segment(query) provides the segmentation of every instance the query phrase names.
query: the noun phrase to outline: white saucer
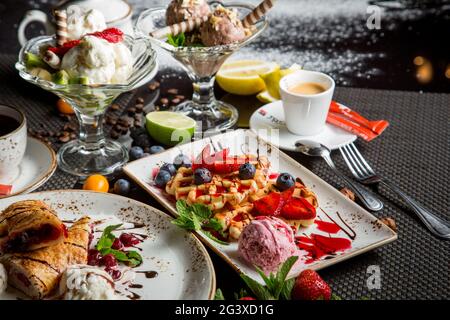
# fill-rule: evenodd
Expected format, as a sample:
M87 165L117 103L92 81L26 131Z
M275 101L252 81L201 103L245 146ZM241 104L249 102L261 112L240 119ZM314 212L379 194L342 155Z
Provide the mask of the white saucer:
M285 125L283 108L281 100L264 105L253 113L250 119L250 129L258 135L262 139L282 149L292 151L297 151L295 145L296 142L303 139L315 141L327 146L331 150L337 149L342 146L350 143L356 140L357 136L327 123L321 133L313 136L302 136L296 135L290 132ZM273 134L272 130L278 130L279 137Z
M10 195L4 197L0 196L0 198L4 198L20 194L32 192L46 182L52 175L56 169L57 165L55 153L52 148L43 142L33 137L28 137L26 151L23 159L20 165L20 172L18 177L12 183L13 187Z

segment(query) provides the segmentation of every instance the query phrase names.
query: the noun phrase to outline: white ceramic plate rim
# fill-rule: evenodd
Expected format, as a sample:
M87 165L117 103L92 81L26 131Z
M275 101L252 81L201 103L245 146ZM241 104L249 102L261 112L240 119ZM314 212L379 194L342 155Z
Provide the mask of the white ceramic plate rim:
M153 212L161 217L166 219L171 220L171 216L164 212L151 206L136 200L126 197L114 194L106 193L102 193L93 191L83 190L50 190L28 194L16 195L17 198L26 198L35 196L40 197L46 196L50 197L54 194L66 193L64 194L76 193L80 194L87 193L95 195L96 194L101 195L107 197L116 198L120 201L124 201L128 203L132 203L137 206L143 207ZM216 289L216 278L214 266L208 253L202 242L190 232L187 232L187 234L194 242L197 246L200 252L202 253L207 264L207 267L211 276L209 280L210 280L211 285L208 292L208 300L213 300L215 295ZM15 200L10 197L7 199L0 199L0 204L5 201L11 202Z

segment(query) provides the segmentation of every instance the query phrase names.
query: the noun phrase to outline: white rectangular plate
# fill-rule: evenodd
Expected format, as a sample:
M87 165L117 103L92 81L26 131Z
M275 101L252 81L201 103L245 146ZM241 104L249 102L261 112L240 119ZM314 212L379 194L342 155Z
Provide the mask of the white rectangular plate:
M272 164L271 172L288 172L294 176L299 178L317 195L320 207L317 211L318 218L329 222L331 217L343 230L335 234L330 234L320 231L316 224L299 230L297 235L307 235L316 234L329 237L351 239L348 235L352 229L356 235L352 240L351 248L322 258L307 264L303 262L295 264L288 277L295 277L304 269L321 269L378 247L393 241L397 238L396 233L382 223L378 219L358 205L347 198L326 182L275 147L259 139L255 134L248 130L236 130L173 148L162 153L146 157L130 163L124 168L125 173L158 200L172 215L177 216L174 200L153 184L152 172L164 162L171 163L176 155L181 153L194 157L201 152L204 146L210 143L231 149L229 155L238 155L246 153L266 155ZM263 283L256 270L239 256L236 242L226 245L222 245L215 242L198 232L200 239L230 264L236 270L244 273L259 282Z

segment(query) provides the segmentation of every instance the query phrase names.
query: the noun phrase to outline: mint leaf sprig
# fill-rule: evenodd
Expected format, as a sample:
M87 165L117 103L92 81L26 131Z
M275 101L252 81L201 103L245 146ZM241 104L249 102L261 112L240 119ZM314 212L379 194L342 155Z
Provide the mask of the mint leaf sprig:
M176 208L179 216L171 222L181 228L192 231L199 231L214 241L220 244L225 245L230 244L219 239L213 235L211 231L215 231L221 235L223 235L222 226L219 221L215 218L213 218L213 214L209 207L202 204L194 204L190 206L187 204L185 200L178 200L176 204Z
M176 47L182 47L185 45L186 37L184 33L181 33L177 35L168 35L167 42L168 43L173 46Z
M285 261L276 274L272 273L267 277L262 270L256 266L255 267L258 273L265 282L265 286L252 279L244 274L241 274L241 277L251 291L258 300L277 300L281 299L286 300L291 300L291 293L295 283L295 278L285 280L292 267L299 258L296 256L292 256Z
M122 226L122 224L116 225L111 225L105 228L95 247L103 256L109 254L113 254L116 260L126 264L132 267L136 267L142 264L143 260L142 256L136 251L131 250L129 251L124 251L112 249L112 246L116 238L112 231L116 230Z

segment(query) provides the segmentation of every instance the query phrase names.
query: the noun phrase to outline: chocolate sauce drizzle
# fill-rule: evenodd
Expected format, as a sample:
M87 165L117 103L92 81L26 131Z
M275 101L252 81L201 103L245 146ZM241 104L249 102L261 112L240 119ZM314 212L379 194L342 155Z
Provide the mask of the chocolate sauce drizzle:
M356 233L341 216L339 212L336 212L336 213L338 217L341 221L348 229L349 231L346 230L340 225L329 215L321 208L319 209L334 223L339 226L344 233L352 240L354 240L355 239L357 235Z

